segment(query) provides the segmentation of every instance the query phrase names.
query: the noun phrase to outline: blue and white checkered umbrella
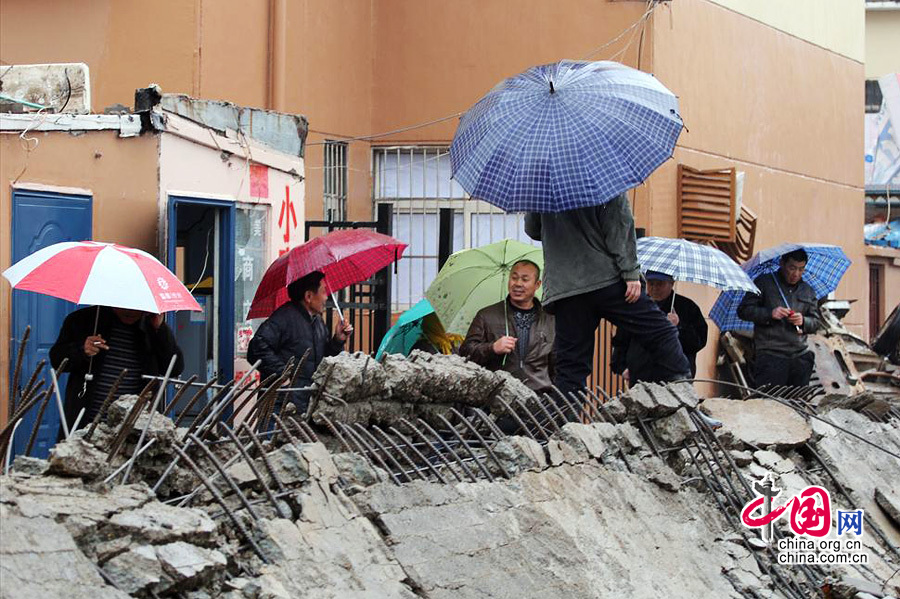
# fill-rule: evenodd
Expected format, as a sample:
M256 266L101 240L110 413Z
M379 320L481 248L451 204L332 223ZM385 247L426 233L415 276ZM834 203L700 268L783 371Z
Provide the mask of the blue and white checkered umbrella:
M645 237L637 240L637 252L642 271L655 271L670 275L677 281L692 282L717 288L724 291L759 292L757 287L737 263L718 249L685 240L659 237Z
M651 75L614 62L564 61L532 68L497 85L462 117L450 150L453 176L471 196L488 202L508 212L557 212L602 204L644 181L660 164L669 158L683 126L676 97Z
M799 243L785 243L759 252L743 265L743 269L753 281L764 274L775 275L779 268L781 256L798 249L804 249L809 257L802 279L809 284L819 299L836 289L842 277L852 263L841 248L835 245ZM709 315L721 331L740 330L752 330L753 324L738 317L737 309L745 295L740 292L725 292L718 298Z

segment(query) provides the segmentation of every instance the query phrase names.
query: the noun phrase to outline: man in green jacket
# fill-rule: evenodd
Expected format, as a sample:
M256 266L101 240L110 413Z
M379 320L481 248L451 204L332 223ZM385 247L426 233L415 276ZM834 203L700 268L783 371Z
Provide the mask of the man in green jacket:
M627 198L622 194L603 205L556 213L526 215L525 230L533 239L542 241L545 261L544 308L555 315L556 386L565 394L583 390L592 367L595 332L602 317L631 334L634 339L649 350L662 380L691 379L690 366L679 342L678 331L652 299L642 292L633 217Z
M538 393L551 391L553 371L554 318L543 309L535 294L541 285L540 268L534 262L523 260L513 265L508 283L508 296L504 300L481 309L476 315L459 350L460 355L491 370L505 370L523 382L527 386Z

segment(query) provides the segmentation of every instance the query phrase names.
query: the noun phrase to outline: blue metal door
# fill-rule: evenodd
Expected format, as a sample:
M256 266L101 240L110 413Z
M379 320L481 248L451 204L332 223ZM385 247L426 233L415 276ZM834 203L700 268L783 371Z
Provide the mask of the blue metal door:
M12 259L13 263L45 247L59 242L88 240L92 238L92 197L15 189L12 194ZM43 371L46 382L50 385L49 368L49 350L55 341L64 319L77 306L73 303L32 292L13 290L12 297L11 369L15 368L18 346L27 326L31 325L31 333L22 364L19 386L23 385L41 360L48 360ZM51 401L44 412L32 455L45 458L58 437L59 415L56 402ZM37 406L25 416L14 441L13 450L17 455L25 450L37 413ZM65 377L60 382L60 390L64 389Z

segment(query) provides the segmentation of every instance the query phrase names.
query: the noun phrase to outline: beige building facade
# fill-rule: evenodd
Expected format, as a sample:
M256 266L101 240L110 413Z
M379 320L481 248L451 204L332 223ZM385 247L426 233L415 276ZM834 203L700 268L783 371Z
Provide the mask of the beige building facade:
M438 207L453 207L458 213L455 248L520 234L519 221L473 205L449 179L446 152L461 114L499 81L534 65L564 59L612 59L652 73L679 96L686 128L671 159L632 193L637 222L649 235L676 236L678 225L676 171L679 163L698 168L736 168L746 174L742 201L758 215L756 250L788 240L841 244L854 263L835 295L858 300L844 321L862 336L868 330L866 253L863 241L863 108L858 101L865 77L863 3L814 0L782 3L754 0L675 0L651 3L631 0L494 0L490 1L322 0L165 0L153 6L109 0L82 4L9 0L0 5L0 58L7 64L82 61L90 65L94 111L116 103L131 105L134 89L155 81L163 90L305 115L310 120L305 159L305 215L316 220L330 209L341 218L370 221L376 200L397 205L394 233L411 244L408 266L395 277L395 308L414 302L437 263L434 237ZM713 375L718 332L711 326L709 347L699 355L699 376ZM683 288L707 311L716 297L712 290L688 285Z

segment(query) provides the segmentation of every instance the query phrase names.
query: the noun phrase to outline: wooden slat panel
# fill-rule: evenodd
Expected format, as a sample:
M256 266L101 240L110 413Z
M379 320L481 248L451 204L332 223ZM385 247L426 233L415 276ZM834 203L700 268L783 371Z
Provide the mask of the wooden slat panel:
M679 235L684 238L727 243L735 243L736 235L735 177L736 173L734 168L708 171L703 171L684 165L678 165L678 189Z

